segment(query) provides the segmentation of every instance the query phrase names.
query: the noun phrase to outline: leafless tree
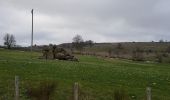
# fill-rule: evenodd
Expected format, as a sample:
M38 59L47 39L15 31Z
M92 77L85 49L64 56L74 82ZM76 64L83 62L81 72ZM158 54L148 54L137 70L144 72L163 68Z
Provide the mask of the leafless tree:
M56 57L56 50L57 46L55 45L53 45L52 48L53 59L57 58Z
M84 41L82 37L83 36L77 35L74 37L73 38L73 42L72 43L74 48L76 48L76 49L81 51L82 50L84 45Z
M4 45L7 46L8 50L9 49L14 46L15 46L16 42L14 35L10 34L6 33L8 34L5 34L4 39Z
M81 35L75 35L77 36L73 37L73 42L78 43L84 42L83 41L83 39Z

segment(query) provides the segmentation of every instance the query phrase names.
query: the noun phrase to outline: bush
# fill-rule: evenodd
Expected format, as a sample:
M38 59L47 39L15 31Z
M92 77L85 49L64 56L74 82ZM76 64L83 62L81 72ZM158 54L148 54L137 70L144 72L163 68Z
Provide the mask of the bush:
M125 91L124 89L116 89L114 92L114 100L129 100L128 96Z
M26 88L27 92L26 93L28 97L36 100L49 100L51 95L54 93L56 86L57 85L53 82L49 82L47 81L45 82L41 82L39 86L37 87L29 86Z
M133 53L132 58L132 60L137 61L144 61L144 58L143 53Z
M157 61L157 62L162 63L163 61L163 55L162 54L158 54L156 55Z
M170 46L168 46L166 50L167 53L170 53Z
M137 61L144 61L144 59L143 50L139 48L136 48L132 53L132 60Z
M168 57L170 56L166 53L163 53L162 56L164 57Z

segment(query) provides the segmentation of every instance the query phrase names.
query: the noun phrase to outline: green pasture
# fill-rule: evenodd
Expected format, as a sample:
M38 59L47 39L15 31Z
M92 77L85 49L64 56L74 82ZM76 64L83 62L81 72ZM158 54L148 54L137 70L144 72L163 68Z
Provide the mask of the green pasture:
M78 82L80 85L80 96L90 98L87 100L114 100L114 89L124 89L131 100L145 100L146 87L150 86L152 89L152 96L153 100L170 100L170 64L162 63L163 64L152 62L134 62L129 60L104 58L89 56L83 56L77 55L79 62L64 61L54 60L48 60L38 59L39 56L41 56L41 53L33 52L33 53L21 51L14 51L10 50L0 49L0 100L13 100L14 96L14 79L15 75L18 75L20 80L20 96L21 100L30 100L26 95L26 87L31 86L29 85L37 86L40 82L47 81L51 82L52 81L56 83L55 93L51 96L51 100L71 100L72 96L72 89L74 82Z

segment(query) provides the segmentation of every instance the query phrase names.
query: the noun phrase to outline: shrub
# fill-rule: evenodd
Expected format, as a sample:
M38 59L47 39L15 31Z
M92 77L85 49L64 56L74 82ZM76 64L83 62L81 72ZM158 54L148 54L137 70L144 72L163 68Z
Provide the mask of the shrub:
M166 50L167 53L170 53L170 46L168 46Z
M157 61L157 62L162 63L163 61L163 55L162 54L158 54L156 55Z
M26 93L28 97L36 100L49 100L51 95L54 93L56 86L57 85L53 82L49 82L47 81L45 82L41 82L39 86L37 87L29 86L26 88L27 92Z
M114 100L129 100L129 99L124 89L116 89L114 92Z
M48 47L46 46L44 46L43 53L43 55L47 61L49 55L49 51L50 51Z
M132 60L137 61L144 61L144 57L143 53L144 51L140 48L136 48L132 53Z
M167 57L170 56L166 53L163 53L162 55L163 57Z

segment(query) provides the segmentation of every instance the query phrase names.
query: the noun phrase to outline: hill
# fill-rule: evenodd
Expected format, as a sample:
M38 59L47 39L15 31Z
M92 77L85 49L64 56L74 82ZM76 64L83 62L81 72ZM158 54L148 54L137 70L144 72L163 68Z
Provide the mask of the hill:
M143 59L140 60L151 61L157 61L161 59L164 59L161 61L166 62L170 62L170 42L121 42L119 43L95 43L91 46L85 45L82 49L81 51L73 47L71 43L69 43L58 45L68 50L73 51L73 53L77 53L86 55L90 55L106 57L117 58L131 59L133 60L135 56Z

